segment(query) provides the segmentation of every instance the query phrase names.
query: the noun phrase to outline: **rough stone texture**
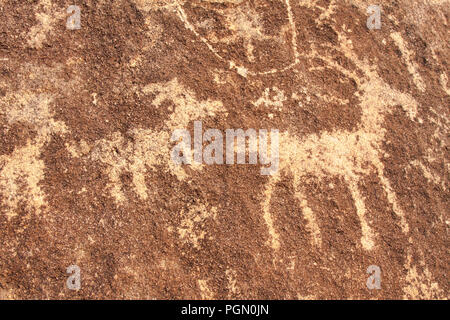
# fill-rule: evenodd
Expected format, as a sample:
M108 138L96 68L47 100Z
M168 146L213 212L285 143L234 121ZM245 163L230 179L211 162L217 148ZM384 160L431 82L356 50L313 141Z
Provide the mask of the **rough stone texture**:
M448 147L449 109L449 1L431 0L378 1L382 8L382 30L368 30L366 9L373 1L340 0L164 1L148 0L82 1L44 0L26 1L0 0L0 297L5 299L200 298L319 299L323 298L392 299L449 299L449 240L449 151ZM170 135L175 128L192 128L194 120L202 120L204 128L280 129L280 168L275 176L260 175L260 165L174 165L170 159ZM81 268L82 288L77 292L66 289L66 267L75 264ZM67 8L72 4L81 6L81 30L66 30ZM366 268L371 265L381 266L382 290L368 290Z

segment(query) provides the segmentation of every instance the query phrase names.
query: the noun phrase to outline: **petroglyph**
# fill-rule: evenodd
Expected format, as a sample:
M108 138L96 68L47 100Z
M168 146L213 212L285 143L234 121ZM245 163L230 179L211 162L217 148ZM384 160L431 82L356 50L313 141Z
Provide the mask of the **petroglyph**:
M84 23L78 32L66 31L67 8L49 0L23 4L2 0L1 13L16 5L14 13L6 16L0 50L0 219L5 227L0 234L0 290L0 298L67 298L56 278L71 263L82 263L87 285L78 296L84 298L181 298L224 299L245 298L305 299L328 298L448 298L446 236L450 223L446 209L448 189L448 116L447 27L448 0L381 2L383 28L367 31L366 24L368 1L268 0L174 0L92 1L82 5ZM279 173L269 177L255 175L255 167L245 165L209 166L198 164L176 166L171 158L171 133L177 129L189 129L201 119L210 128L279 128ZM365 293L366 267L372 263L383 268L382 291ZM246 153L236 144L235 152Z
M392 106L401 105L413 121L417 111L417 103L411 96L395 90L386 84L369 65L359 60L351 51L345 38L341 35L341 51L358 66L365 75L364 79L360 79L355 73L347 70L346 74L358 84L359 90L358 95L362 111L362 115L358 130L351 132L340 130L311 135L301 139L297 138L286 132L280 135L280 172L286 171L292 173L294 178L293 182L295 189L299 190L303 178L307 175L315 176L320 179L329 176L340 176L344 178L352 195L361 225L362 232L361 245L367 250L371 250L375 245L375 237L365 216L366 210L363 199L359 191L358 183L363 176L373 172L377 174L390 202L400 219L402 230L406 234L409 229L405 216L397 201L396 196L384 174L384 166L381 160L383 154L382 147L386 130L383 126L384 116L392 111ZM272 187L280 176L271 178L266 191L266 198L263 204L264 218L268 227L271 239L272 247L277 250L280 246L277 234L273 225L269 207ZM310 211L305 205L305 217L309 223L315 244L320 243L318 232ZM318 57L326 62L330 62L328 58ZM332 63L332 68L337 65Z
M176 1L177 7L177 12L179 17L183 22L186 28L195 34L219 60L226 61L230 69L234 70L241 75L245 77L248 75L254 76L272 74L289 70L300 62L296 39L297 37L297 32L290 3L290 0L283 0L287 11L289 27L292 34L290 44L294 53L294 61L293 61L283 68L273 69L261 72L255 72L250 70L246 67L232 60L229 60L221 56L221 55L208 40L199 33L194 25L190 21L180 1ZM257 19L254 14L252 19L246 15L238 14L231 18L234 26L230 28L233 30L237 30L237 35L233 36L235 37L239 35L243 36L246 41L249 54L250 60L254 60L251 45L249 38L253 36L265 38L261 33L260 29L254 27L255 23L257 23ZM232 3L241 4L244 2L241 1ZM254 31L248 32L248 27ZM227 38L228 42L234 38ZM239 32L239 30L245 30L245 32Z
M64 135L69 131L63 122L54 120L51 108L53 101L52 95L44 93L42 88L48 80L40 78L50 72L58 72L59 66L53 69L37 68L27 64L24 68L34 72L27 74L30 82L40 83L41 87L34 91L24 89L29 83L23 81L20 85L24 87L13 93L9 93L0 99L0 116L5 118L9 127L19 123L28 124L36 133L36 137L27 141L24 147L15 148L12 155L0 155L0 191L7 196L5 202L7 209L6 215L10 218L16 216L19 204L23 202L28 210L37 214L46 206L45 195L38 184L44 179L45 164L40 158L43 146L50 141L52 134ZM2 83L8 89L9 85Z
M122 174L128 172L132 174L133 189L141 200L147 200L149 191L145 181L145 176L148 169L155 170L159 166L165 166L170 173L176 176L180 181L187 178L185 171L181 166L177 166L170 158L170 135L175 128L186 128L191 121L210 116L215 116L224 112L223 104L219 101L199 101L195 98L195 94L182 86L176 78L168 82L159 84L150 84L142 88L142 94L155 94L156 96L152 103L156 108L162 108L162 103L166 101L172 102L169 107L170 115L166 122L163 130L157 131L151 129L135 128L128 133L134 138L131 142L127 140L117 131L110 137L96 141L91 147L84 142L68 144L67 147L73 156L86 156L92 160L102 162L106 167L106 172L110 180L108 187L117 204L123 204L127 200L122 190L123 186L120 178ZM190 167L195 170L201 170L202 164L197 164Z

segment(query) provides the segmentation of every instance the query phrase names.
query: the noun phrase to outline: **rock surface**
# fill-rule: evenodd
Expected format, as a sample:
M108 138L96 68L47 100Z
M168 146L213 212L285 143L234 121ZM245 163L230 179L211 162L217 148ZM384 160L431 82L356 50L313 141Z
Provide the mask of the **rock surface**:
M449 0L415 0L381 1L381 29L367 29L369 1L343 0L260 0L212 1L157 0L77 1L81 11L81 29L68 30L66 24L70 2L61 0L18 1L0 0L0 266L0 298L9 299L133 299L345 299L448 299L449 295L449 192L448 136L450 95L449 72ZM185 127L192 133L194 121L201 121L205 129L278 129L280 164L275 175L260 175L261 165L175 165L170 157L172 131ZM68 290L66 268L75 264L81 269L81 289ZM366 283L371 264L381 268L381 290L369 290Z

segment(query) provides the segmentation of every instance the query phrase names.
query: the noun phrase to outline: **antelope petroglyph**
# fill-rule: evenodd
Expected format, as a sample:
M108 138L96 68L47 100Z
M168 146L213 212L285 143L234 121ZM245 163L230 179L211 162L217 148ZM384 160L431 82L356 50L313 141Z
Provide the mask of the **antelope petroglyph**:
M364 74L363 80L353 72L343 68L328 57L315 56L326 62L328 66L336 69L355 81L359 89L357 93L362 111L362 116L358 127L355 131L335 130L318 134L312 134L303 138L299 138L286 132L280 134L280 169L277 175L271 176L265 188L265 198L262 204L264 217L270 234L269 243L276 251L280 246L279 237L274 226L270 206L273 190L282 173L291 173L293 177L293 184L302 208L303 214L307 222L307 227L312 235L314 244L320 247L321 243L320 230L313 212L308 206L307 201L302 192L302 179L306 176L314 176L321 179L327 176L338 176L343 178L347 185L352 196L361 225L362 233L361 244L364 249L371 250L375 245L375 236L366 217L366 208L357 183L363 176L373 172L378 176L380 182L395 213L399 216L402 229L405 235L408 231L408 225L403 212L397 202L396 196L388 180L384 175L384 166L381 160L383 153L382 146L386 130L383 126L385 115L391 112L394 106L401 105L413 121L417 111L417 102L409 95L393 89L380 78L375 70L366 63L358 59L349 46L349 42L341 35L341 50Z

